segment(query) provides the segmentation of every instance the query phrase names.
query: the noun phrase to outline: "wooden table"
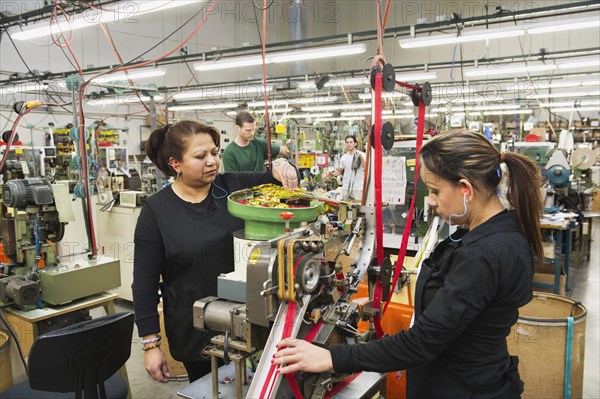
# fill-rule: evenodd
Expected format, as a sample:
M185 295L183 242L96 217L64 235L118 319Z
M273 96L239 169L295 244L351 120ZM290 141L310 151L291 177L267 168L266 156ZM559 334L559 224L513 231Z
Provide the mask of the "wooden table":
M533 286L548 288L552 288L555 295L556 294L560 294L560 280L563 263L561 262L563 249L563 233L565 240L564 250L565 256L564 256L565 286L566 291L570 290L569 281L570 255L571 252L572 230L578 223L572 219L566 219L559 222L548 223L543 219L540 224L540 229L551 230L554 232L555 237L554 256L553 260L554 268L554 283L552 284L537 282L532 283Z

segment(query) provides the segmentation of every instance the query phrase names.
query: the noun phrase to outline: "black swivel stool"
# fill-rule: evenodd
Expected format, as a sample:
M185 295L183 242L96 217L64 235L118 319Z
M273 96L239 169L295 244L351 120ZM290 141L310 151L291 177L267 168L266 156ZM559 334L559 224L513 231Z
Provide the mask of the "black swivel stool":
M51 399L65 398L88 399L125 399L128 394L128 388L126 383L117 372L130 357L134 317L132 312L105 316L80 323L41 335L35 341L29 354L28 369L29 380L24 381L0 393L0 399L44 398Z

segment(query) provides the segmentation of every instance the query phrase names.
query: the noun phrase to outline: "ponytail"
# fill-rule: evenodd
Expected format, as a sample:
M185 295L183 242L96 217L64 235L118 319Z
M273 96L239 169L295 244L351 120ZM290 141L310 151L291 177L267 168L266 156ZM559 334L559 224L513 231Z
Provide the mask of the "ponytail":
M518 225L521 230L530 244L536 263L543 262L544 257L540 227L540 219L542 215L542 211L543 203L540 191L541 183L541 177L539 167L532 161L528 158L518 153L509 152L503 154L503 159L508 169L509 182L508 186L507 197L509 202L515 210L515 214Z
M150 135L145 144L145 152L154 165L155 165L167 176L174 176L174 171L169 167L168 160L168 154L165 153L165 139L170 127L171 126L167 125L163 127L155 129Z

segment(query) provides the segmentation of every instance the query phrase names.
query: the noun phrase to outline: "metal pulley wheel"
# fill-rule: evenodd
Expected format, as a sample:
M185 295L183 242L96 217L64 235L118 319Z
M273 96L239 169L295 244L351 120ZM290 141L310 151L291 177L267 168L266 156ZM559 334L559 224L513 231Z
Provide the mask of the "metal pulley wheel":
M382 68L377 65L371 69L370 83L372 89L375 90L375 82L376 76L378 73L382 73Z
M383 89L387 92L393 92L396 84L395 73L394 67L389 63L388 63L384 65L382 73L383 75L382 84L383 82Z
M386 257L383 261L380 270L380 279L382 286L382 301L387 301L390 294L391 289L392 265L390 258Z
M382 128L381 139L383 148L389 151L393 146L394 144L394 136L395 138L394 128L391 122L388 121L383 124Z
M299 262L297 267L295 279L296 283L299 284L300 289L303 293L310 294L314 292L317 289L320 276L320 264L311 256L304 256Z
M431 86L429 82L425 82L422 87L420 91L416 89L411 90L411 98L414 106L419 106L420 101L422 98L424 105L429 106L432 101L432 91ZM417 83L415 86L420 87Z

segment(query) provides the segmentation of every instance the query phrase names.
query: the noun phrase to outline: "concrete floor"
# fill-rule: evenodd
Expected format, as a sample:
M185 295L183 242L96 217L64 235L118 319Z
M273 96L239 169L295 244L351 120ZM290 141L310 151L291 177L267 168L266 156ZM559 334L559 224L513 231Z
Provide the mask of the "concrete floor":
M587 308L586 343L584 377L584 398L591 399L600 399L600 311L600 245L600 221L597 217L594 222L593 241L591 248L590 262L583 261L579 268L572 268L570 283L572 288L568 295L577 300L581 301ZM177 398L177 391L188 384L187 379L174 380L167 383L159 383L152 380L147 374L143 365L143 353L137 340L137 332L134 328L131 357L126 363L131 386L132 395L134 399L142 398L147 399L156 398L164 399ZM117 307L118 311L131 311L131 303L122 300Z

